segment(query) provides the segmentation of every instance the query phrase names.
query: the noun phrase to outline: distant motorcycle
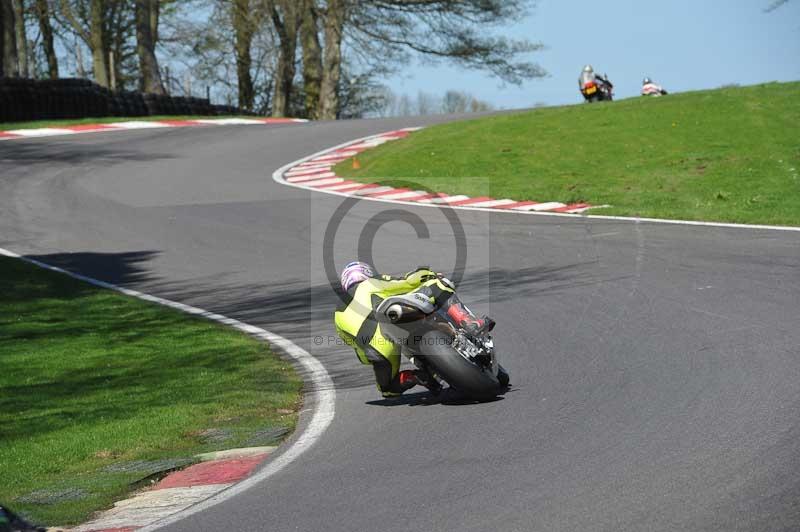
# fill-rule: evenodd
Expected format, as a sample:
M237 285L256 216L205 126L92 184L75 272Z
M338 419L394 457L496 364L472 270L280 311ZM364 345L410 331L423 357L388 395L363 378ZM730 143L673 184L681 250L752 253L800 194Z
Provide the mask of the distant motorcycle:
M581 86L580 91L586 101L590 103L600 101L613 101L613 85L609 80L607 75L603 76L595 75L594 79L591 79L583 81Z
M641 92L642 96L647 96L656 97L663 96L669 93L659 85L654 82L649 78L645 78L643 81L643 84Z

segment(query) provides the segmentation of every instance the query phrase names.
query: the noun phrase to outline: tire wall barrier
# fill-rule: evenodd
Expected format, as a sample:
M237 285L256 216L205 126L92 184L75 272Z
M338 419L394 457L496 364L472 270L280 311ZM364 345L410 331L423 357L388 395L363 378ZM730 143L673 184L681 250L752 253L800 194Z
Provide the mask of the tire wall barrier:
M57 119L74 119L108 117L131 117L165 115L189 115L212 116L239 114L246 115L253 114L232 106L212 105L207 99L150 94L131 91L112 91L86 79L75 79L39 80L19 78L0 78L0 122L14 122Z

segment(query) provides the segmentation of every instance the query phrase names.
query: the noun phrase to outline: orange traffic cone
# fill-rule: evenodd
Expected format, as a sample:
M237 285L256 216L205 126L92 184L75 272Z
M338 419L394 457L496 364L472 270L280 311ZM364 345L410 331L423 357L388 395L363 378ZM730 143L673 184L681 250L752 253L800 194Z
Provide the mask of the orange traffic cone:
M359 161L355 156L353 159L352 166L353 170L357 170L361 169L361 165Z

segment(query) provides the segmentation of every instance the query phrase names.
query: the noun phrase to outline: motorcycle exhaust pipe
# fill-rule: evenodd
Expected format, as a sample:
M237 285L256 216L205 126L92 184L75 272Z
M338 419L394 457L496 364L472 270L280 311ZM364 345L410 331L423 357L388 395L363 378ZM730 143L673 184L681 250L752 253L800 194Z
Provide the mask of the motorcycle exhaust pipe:
M387 309L386 314L389 319L393 322L397 322L402 318L403 314L403 310L400 304L393 304Z
M413 307L398 303L390 305L384 313L391 323L408 323L420 320L425 318L425 314L418 309Z

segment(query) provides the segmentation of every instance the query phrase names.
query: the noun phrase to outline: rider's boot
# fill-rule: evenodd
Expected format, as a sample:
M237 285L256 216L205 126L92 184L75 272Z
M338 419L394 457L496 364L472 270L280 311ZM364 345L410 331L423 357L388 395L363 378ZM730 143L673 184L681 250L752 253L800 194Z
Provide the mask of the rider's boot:
M399 380L400 386L404 392L421 383L415 371L411 370L404 370L399 373Z
M417 376L415 371L411 370L400 371L392 385L390 390L383 391L382 395L385 399L389 399L399 397L406 391L421 383Z

